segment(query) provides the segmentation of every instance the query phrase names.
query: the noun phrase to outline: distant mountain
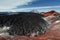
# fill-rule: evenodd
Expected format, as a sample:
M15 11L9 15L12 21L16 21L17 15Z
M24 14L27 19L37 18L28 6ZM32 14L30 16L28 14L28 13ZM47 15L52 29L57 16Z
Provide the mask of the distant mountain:
M10 13L6 12L0 12L0 15L8 15Z
M46 18L48 16L56 13L59 14L59 13L54 10L53 10L46 12L40 12L37 10L33 10L31 11L30 12L31 13L36 13L44 15ZM0 15L7 15L18 14L19 12L4 12L0 12ZM23 11L19 13L24 13ZM25 12L26 13L29 13L27 12Z

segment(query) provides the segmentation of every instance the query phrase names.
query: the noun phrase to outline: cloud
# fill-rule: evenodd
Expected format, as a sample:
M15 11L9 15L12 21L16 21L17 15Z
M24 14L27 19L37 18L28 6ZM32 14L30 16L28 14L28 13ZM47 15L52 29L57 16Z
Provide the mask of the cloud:
M55 10L60 8L60 6L46 6L42 7L33 7L29 8L31 7L27 8L20 8L14 9L14 11L19 12L19 11L22 12L20 11L24 12L28 12L34 10L44 11L51 10Z
M48 8L60 8L60 6L44 6L42 7L37 7L25 8L19 8L22 9L37 9Z
M60 11L60 6L45 6L43 7L35 7L23 8L12 9L4 10L0 10L2 12L29 12L33 10L35 10L36 12L36 10L40 12L48 11L53 10Z
M3 9L3 10L8 9L16 8L17 6L28 5L28 3L34 1L32 0L0 0L0 10Z

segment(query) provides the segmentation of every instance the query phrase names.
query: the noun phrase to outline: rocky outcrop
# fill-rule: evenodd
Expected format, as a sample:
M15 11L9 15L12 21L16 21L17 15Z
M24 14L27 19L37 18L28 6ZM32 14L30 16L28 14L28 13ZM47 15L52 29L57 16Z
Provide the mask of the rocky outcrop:
M34 36L35 35L39 35L45 33L45 31L48 25L48 23L43 19L41 14L34 13L30 12L29 13L27 12L21 12L23 13L19 12L18 14L8 15L1 15L0 18L0 23L1 21L0 25L3 25L0 27L4 27L2 28L6 27L10 27L9 30L6 31L11 35L15 35L13 36L20 35L30 35Z

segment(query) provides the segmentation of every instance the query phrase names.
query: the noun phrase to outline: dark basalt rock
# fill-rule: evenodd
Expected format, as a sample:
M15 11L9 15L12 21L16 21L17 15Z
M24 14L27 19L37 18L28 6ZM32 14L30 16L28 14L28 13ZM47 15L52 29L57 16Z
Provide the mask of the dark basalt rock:
M5 26L9 26L10 28L8 31L9 34L12 35L29 35L34 34L38 35L39 33L39 35L44 33L45 32L48 25L48 23L43 19L41 14L34 13L28 12L18 12L18 14L6 15L0 16L0 24L3 28L4 24Z

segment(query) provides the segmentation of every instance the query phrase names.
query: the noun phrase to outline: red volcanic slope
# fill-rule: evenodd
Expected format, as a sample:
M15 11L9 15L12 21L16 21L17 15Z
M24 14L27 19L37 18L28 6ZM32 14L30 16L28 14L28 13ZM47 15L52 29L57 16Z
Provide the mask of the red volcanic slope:
M56 23L53 23L49 28L44 35L37 37L41 40L60 40L60 22Z

